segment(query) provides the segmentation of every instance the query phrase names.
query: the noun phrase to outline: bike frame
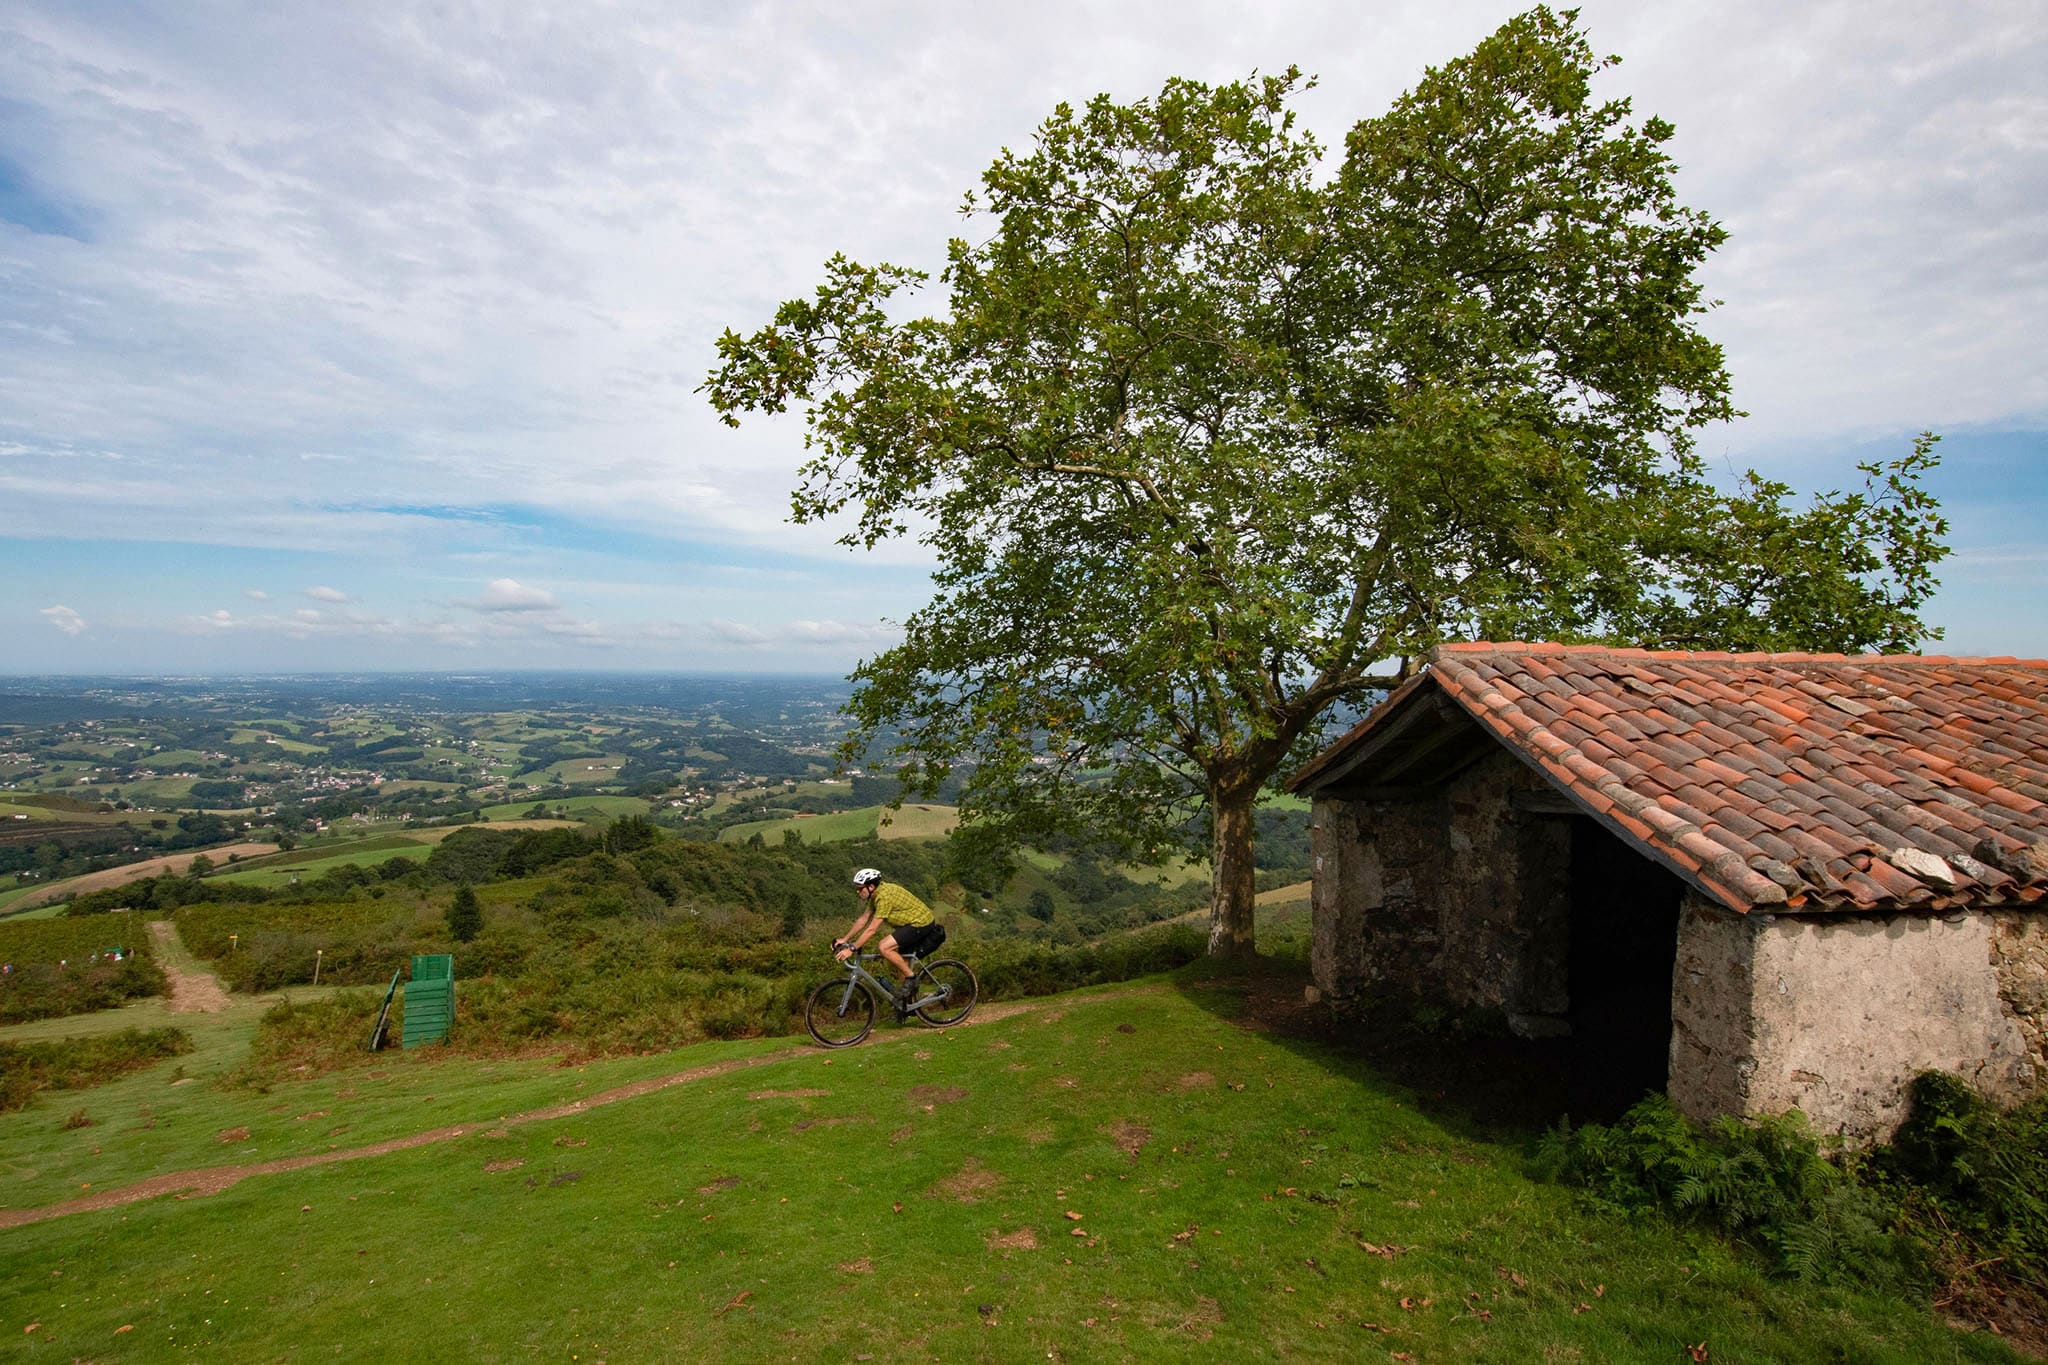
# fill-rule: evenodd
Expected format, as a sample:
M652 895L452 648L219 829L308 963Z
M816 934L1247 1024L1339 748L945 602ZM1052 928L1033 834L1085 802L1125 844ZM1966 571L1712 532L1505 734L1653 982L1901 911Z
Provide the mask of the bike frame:
M886 983L862 966L861 962L883 960L879 952L867 952L857 949L845 964L849 973L846 985L846 994L841 996L837 1011L842 1015L851 1003L851 991L863 980L904 1017L930 1004L946 999L943 991L924 996L903 1004L897 1004L894 986ZM912 968L913 983L922 961L920 954L904 954L904 959Z

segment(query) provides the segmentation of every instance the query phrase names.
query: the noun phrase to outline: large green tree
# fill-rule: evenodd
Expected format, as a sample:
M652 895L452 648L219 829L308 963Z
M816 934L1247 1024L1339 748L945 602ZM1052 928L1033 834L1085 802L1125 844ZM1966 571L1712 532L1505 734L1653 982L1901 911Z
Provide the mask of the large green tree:
M884 739L914 791L965 767L963 846L986 856L1072 830L1145 858L1206 841L1214 872L1212 952L1251 951L1253 806L1291 760L1318 741L1333 706L1366 701L1442 639L1564 639L1759 647L1913 647L1942 527L1916 479L1932 458L1923 448L1880 471L1869 490L1792 510L1785 487L1757 480L1723 493L1705 480L1691 433L1734 414L1721 352L1697 330L1707 306L1694 273L1724 232L1674 195L1668 124L1591 96L1599 62L1573 16L1533 9L1351 131L1334 176L1289 107L1298 72L1215 87L1174 79L1152 100L1057 108L1028 153L1003 152L966 204L981 233L949 244L944 312L917 317L902 302L924 274L834 257L813 297L788 302L753 335L724 334L706 390L723 416L803 408L812 452L794 496L794 519L841 523L852 547L913 534L935 555L934 598L904 623L904 640L856 670L854 747Z

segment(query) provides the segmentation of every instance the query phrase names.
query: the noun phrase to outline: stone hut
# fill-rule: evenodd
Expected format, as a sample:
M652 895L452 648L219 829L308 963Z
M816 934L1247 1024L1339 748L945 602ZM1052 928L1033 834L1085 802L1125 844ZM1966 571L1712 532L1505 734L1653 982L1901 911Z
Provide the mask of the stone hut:
M2007 1101L2034 1091L2048 1056L2048 662L1969 658L1683 653L1519 643L1451 645L1292 780L1313 802L1313 969L1318 990L1339 1001L1392 994L1461 1009L1498 1010L1522 1036L1567 1038L1574 1117L1600 1117L1657 1088L1693 1117L1802 1109L1819 1131L1882 1138L1903 1118L1904 1083L1924 1068L1954 1072Z

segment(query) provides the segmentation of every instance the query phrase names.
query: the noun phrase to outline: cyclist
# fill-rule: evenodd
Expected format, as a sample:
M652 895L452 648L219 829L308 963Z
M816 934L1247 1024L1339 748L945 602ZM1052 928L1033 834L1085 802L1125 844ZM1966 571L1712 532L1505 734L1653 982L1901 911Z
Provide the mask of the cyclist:
M901 977L896 1001L899 1011L914 995L912 972L903 954L922 953L936 947L946 937L928 905L899 884L885 883L879 869L863 868L854 873L853 883L862 907L845 937L834 944L836 959L844 961L865 944L880 926L887 924L889 931L879 942L879 952Z

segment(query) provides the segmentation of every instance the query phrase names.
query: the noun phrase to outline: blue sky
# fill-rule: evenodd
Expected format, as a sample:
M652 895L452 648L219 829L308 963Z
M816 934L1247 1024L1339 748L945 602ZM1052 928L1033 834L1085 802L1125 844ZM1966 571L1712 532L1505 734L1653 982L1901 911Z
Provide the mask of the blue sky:
M1301 108L1327 143L1520 8L1514 4L1043 4L981 9L932 3L438 7L14 2L0 20L0 673L553 667L842 671L881 645L925 591L919 546L856 555L782 519L802 444L797 420L724 429L695 394L723 326L750 326L812 283L829 253L935 266L962 193L1003 144L1020 144L1057 100L1150 94L1169 73L1219 80L1298 63L1322 77ZM1596 45L1625 58L1602 88L1676 122L1681 193L1731 229L1706 275L1745 419L1701 442L1719 467L1752 466L1807 489L1853 485L1856 460L1903 452L1921 427L1946 434L1937 478L1957 547L1934 613L1951 651L2048 655L2048 327L2048 22L2035 0L1973 4L1615 3L1582 6Z

